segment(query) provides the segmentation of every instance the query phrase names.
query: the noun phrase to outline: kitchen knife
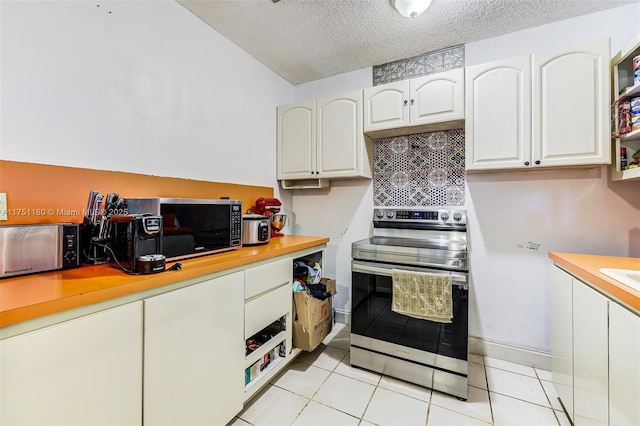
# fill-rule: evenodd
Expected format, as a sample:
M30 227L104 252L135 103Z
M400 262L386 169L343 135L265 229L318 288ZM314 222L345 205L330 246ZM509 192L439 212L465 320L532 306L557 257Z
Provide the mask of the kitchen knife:
M92 219L91 223L96 226L98 222L98 218L101 213L102 207L102 201L104 197L103 194L97 193L96 197L94 199L94 203L92 213Z
M85 215L86 222L91 225L92 213L92 208L97 191L93 190L90 191L90 192L86 210Z
M109 216L113 215L116 207L116 203L118 199L118 193L108 193L106 197L104 213L104 215L108 217Z

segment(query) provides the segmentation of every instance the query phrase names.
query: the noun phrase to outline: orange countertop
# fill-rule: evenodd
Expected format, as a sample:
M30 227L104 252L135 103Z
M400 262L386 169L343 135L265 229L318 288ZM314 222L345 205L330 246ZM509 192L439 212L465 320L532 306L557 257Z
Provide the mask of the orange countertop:
M633 270L640 270L640 258L633 258L595 255L568 253L549 252L548 257L555 263L576 276L598 288L603 292L639 311L640 311L640 292L617 281L599 272L600 268L609 268Z
M143 275L129 275L108 265L84 265L80 268L1 279L0 284L0 328L9 325L55 313L92 304L210 274L325 244L330 240L325 237L297 236L284 236L272 239L267 245L244 247L231 251L180 261L183 267L181 271L170 271L157 274Z

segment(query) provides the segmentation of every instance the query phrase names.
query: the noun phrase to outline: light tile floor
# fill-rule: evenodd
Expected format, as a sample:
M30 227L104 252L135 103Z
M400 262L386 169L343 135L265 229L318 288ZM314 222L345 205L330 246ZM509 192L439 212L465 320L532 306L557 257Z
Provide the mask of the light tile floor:
M339 425L422 425L507 425L564 426L570 424L557 399L557 395L552 385L550 372L478 355L470 355L468 401L460 401L455 397L361 369L349 367L349 328L343 324L336 324L333 331L315 351L303 353L249 403L230 425L235 426L252 425L316 425L320 426Z

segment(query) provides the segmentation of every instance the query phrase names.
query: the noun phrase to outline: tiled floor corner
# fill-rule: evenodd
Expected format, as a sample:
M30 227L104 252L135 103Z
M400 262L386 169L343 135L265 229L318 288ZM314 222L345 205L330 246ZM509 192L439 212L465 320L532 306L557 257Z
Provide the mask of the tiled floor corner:
M303 353L250 402L230 425L236 426L255 425L316 425L320 426L347 425L418 425L422 426L439 425L509 425L564 426L570 424L560 405L548 371L472 354L469 361L469 389L467 401L460 401L455 397L372 372L349 366L349 327L342 324L336 324L332 332L315 351Z

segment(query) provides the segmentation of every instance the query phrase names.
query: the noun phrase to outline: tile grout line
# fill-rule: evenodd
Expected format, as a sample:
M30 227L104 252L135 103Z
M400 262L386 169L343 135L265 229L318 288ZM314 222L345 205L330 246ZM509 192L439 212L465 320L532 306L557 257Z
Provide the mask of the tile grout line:
M292 426L299 417L302 412L312 401L316 403L339 412L359 420L363 420L351 414L313 399L315 397L322 386L328 381L332 374L337 374L343 377L347 377L335 372L335 370L339 364L346 356L349 352L347 351L336 367L332 370L329 370L309 364L307 365L324 370L330 372L314 393L308 400L304 407L300 411L296 416L291 424ZM306 396L298 394L294 392L284 388L274 385L293 394L306 398Z
M327 376L309 399L302 409L301 409L293 420L291 424L295 423L295 422L299 417L300 415L304 410L310 403L317 394L318 392L327 381L333 372L333 371L326 370L324 371L329 371L329 374ZM314 366L312 365L314 364L306 364L313 367L319 368L321 367ZM322 405L326 405L321 403L317 401L314 401ZM293 392L291 392L295 394L297 393ZM332 408L334 407L329 407Z
M545 388L542 383L542 379L541 379L539 374L538 374L537 370L534 369L534 373L535 372L538 379L539 383L542 388L546 398L553 413L557 423L560 425L560 421L551 401L551 399L547 393L546 389Z
M494 426L496 424L495 419L492 401L491 400L491 391L489 387L488 380L487 368L486 361L483 356L482 361L483 359L483 370L485 377L485 383L487 387L487 394L489 402L489 406L491 415L491 422Z

